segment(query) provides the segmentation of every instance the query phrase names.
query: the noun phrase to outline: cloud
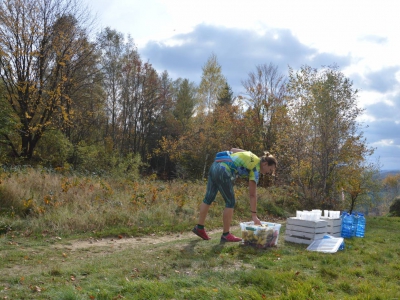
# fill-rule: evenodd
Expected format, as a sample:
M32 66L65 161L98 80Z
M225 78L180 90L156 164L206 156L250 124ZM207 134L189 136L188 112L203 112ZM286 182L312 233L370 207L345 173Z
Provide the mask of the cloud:
M149 60L158 71L167 70L172 77L182 77L199 83L202 75L202 68L212 53L216 55L219 63L222 68L222 72L226 77L234 92L238 93L241 88L241 81L247 79L248 73L255 70L256 65L274 63L282 74L287 75L288 66L296 69L303 65L309 65L316 68L336 64L342 67L350 64L351 58L327 53L321 53L316 49L303 44L287 29L269 29L261 33L252 30L220 27L203 24L195 26L193 31L188 33L175 35L172 40L168 40L161 42L150 42L139 51Z
M358 73L354 73L350 75L351 80L352 80L355 87L364 91L375 91L381 93L385 93L393 91L399 83L396 73L400 72L400 66L391 66L389 67L385 67L376 71L368 72L364 74Z
M392 90L398 83L396 77L396 73L400 70L400 66L392 66L390 67L385 67L380 70L368 73L365 76L366 82L365 80L365 85L366 89L375 90L384 93Z
M392 121L377 121L379 122L374 122L371 126L364 130L365 135L367 139L369 146L375 149L375 153L370 157L370 161L379 159L381 165L383 170L398 170L400 167L399 163L400 153L400 123L396 124L396 122Z
M368 136L368 143L372 144L380 142L384 140L387 141L392 141L392 145L400 146L400 124L396 124L396 122L391 120L386 120L384 121L377 121L370 124L364 131ZM388 145L387 143L384 144Z
M375 152L369 159L370 162L376 162L379 158L380 165L382 170L399 170L400 168L399 164L400 150L400 146L395 144L390 140L382 140L370 145L375 148Z
M387 100L368 105L365 109L367 110L369 115L373 116L376 120L381 121L386 121L390 120L390 121L394 122L399 120L400 112L400 94L398 94L394 97L390 97L388 96L384 98Z
M388 38L386 37L375 35L366 35L358 39L361 41L370 42L370 43L379 44L386 44L388 42Z

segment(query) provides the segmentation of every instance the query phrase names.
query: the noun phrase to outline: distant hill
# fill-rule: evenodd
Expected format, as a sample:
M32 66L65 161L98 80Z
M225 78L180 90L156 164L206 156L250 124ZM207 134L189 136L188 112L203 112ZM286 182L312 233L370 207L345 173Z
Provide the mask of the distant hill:
M381 169L380 174L381 179L382 179L388 176L389 175L393 175L400 174L400 170L382 170Z

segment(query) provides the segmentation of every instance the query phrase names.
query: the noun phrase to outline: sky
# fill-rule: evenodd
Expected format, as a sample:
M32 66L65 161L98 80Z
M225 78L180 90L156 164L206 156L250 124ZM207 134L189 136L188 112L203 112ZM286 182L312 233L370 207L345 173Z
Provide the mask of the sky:
M250 72L255 72L256 66L273 63L282 75L288 75L289 67L296 70L305 65L315 68L336 65L343 74L353 82L353 88L358 90L358 106L364 110L357 120L361 126L367 145L375 150L369 161L379 165L382 170L400 170L400 36L398 32L400 25L398 13L400 5L397 0L279 0L93 0L81 0L88 8L88 13L95 18L95 32L108 27L132 38L142 59L150 62L158 72L167 71L172 79L185 78L200 84L202 69L211 55L215 54L225 76L235 95L243 95L244 91L241 82L247 79Z

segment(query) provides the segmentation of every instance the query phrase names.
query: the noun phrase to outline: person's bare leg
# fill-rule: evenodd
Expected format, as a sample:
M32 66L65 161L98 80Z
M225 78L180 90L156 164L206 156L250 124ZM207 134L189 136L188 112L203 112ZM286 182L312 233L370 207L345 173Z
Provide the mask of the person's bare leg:
M209 209L210 205L207 204L203 202L202 204L201 202L200 208L199 219L198 224L203 225L205 224L205 220L207 216Z
M225 208L223 212L223 232L229 232L231 223L233 216L234 209L232 208Z

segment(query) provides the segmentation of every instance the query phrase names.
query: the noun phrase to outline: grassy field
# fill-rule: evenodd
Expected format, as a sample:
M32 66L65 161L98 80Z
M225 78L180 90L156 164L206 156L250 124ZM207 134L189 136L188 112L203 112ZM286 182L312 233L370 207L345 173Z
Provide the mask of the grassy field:
M347 239L345 250L332 254L306 251L307 245L285 242L285 217L273 218L271 212L277 208L269 203L273 198L278 204L283 201L286 208L291 201L280 193L271 189L260 195L259 209L264 213L263 220L282 223L278 246L264 250L255 249L235 243L220 244L222 201L213 206L207 223L212 237L211 241L203 241L190 232L196 221L197 209L204 191L204 183L174 183L162 185L158 182L143 182L138 185L105 182L97 179L59 177L32 171L24 175L3 177L0 190L3 204L5 194L15 210L3 209L0 219L0 299L364 299L400 299L400 218L372 217L367 219L366 237ZM237 192L239 203L235 215L234 225L249 220L247 194L239 186ZM240 228L234 226L232 232L240 236ZM24 182L23 188L17 188L19 182Z

